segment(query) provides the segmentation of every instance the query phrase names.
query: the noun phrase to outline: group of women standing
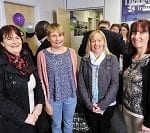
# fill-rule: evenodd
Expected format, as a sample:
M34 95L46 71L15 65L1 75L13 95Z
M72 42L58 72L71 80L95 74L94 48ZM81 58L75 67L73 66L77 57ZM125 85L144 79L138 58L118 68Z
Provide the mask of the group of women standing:
M3 48L0 54L0 130L4 133L11 133L9 132L18 133L37 133L37 123L43 108L51 117L51 122L52 133L73 133L73 117L77 101L77 97L76 92L78 91L83 103L85 110L85 114L88 123L91 129L91 133L109 133L110 121L111 120L116 102L116 96L119 84L119 64L116 56L110 53L107 47L107 41L105 35L99 30L93 31L88 38L88 44L86 50L86 55L81 60L79 70L77 73L77 57L75 51L72 49L64 46L64 32L61 26L55 22L47 27L47 38L51 45L51 46L39 52L37 59L37 69L30 56L26 50L22 49L22 40L20 32L18 28L12 25L3 26L0 30L0 42ZM147 20L139 20L131 24L130 35L127 55L126 66L123 73L123 110L127 127L128 133L136 133L141 130L142 132L146 131L150 132L150 108L149 110L150 102L149 98L150 92L150 42L150 22Z

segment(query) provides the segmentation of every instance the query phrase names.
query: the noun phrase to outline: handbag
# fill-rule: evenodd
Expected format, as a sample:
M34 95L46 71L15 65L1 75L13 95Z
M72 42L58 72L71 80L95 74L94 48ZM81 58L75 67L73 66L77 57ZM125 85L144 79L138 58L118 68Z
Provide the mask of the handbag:
M36 124L37 132L40 133L49 133L50 132L51 124L50 117L43 108L41 115L40 113L40 115Z
M85 117L84 113L78 112L80 113L75 112L73 119L73 130L75 131L84 132L88 132L89 130L89 128L86 120Z
M89 131L89 127L86 120L84 112L85 112L83 103L82 102L81 98L78 97L77 99L77 103L76 108L73 119L73 128L74 132L77 131L77 132L81 132L85 133Z

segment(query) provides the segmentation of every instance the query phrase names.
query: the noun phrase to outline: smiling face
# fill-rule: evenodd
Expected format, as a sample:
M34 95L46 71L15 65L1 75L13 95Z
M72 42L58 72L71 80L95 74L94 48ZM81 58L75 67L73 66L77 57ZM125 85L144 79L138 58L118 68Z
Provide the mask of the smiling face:
M64 43L64 34L62 33L57 32L54 32L50 33L50 34L48 38L49 42L50 40L51 46L52 47L56 49L58 49L62 47Z
M90 49L95 55L99 56L102 52L104 49L105 41L104 37L99 33L101 32L97 32L94 34L93 35L90 40Z
M19 37L13 30L11 33L7 35L5 33L3 36L3 42L1 43L4 48L9 52L14 55L15 55L19 56L22 48L22 41L21 37Z
M59 49L63 47L64 43L64 32L62 26L57 23L52 23L51 25L50 23L47 29L47 37L51 44L51 48L55 49Z
M130 36L131 34L130 38L131 44L132 42L133 48L134 46L136 50L140 50L139 49L146 51L145 52L149 51L150 36L149 29L150 31L150 26L148 21L144 20L140 20L136 22L135 22L131 25Z
M149 33L147 32L132 32L131 39L131 41L133 45L136 49L146 49L147 47L148 42L149 38Z

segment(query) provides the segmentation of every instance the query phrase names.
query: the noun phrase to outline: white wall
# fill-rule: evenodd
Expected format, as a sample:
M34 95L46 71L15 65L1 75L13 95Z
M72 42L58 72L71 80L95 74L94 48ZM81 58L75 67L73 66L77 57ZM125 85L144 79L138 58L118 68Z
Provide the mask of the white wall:
M36 1L38 0L1 0L4 1L14 3L20 4L27 5L35 6L36 5Z
M4 5L4 4L2 0L0 0L0 27L6 23L5 14L5 13L4 10L5 12Z
M34 6L35 8L35 22L37 22L41 20L46 20L50 22L53 22L53 17L54 19L53 13L56 11L57 7L66 8L66 0L0 0L0 26L5 24L6 22L5 18L5 14L4 5L3 6L4 1L10 2L27 5ZM84 10L87 6L87 8L94 7L92 8L97 8L104 5L104 18L111 21L111 23L120 23L121 15L121 0L88 0L88 3L87 0L85 5L85 0L67 0L68 7L67 5L67 7L71 9L71 8L75 9L84 8Z
M0 26L4 25L6 24L5 13L4 5L4 1L7 2L13 3L26 5L31 6L33 6L35 11L35 22L37 22L41 20L46 20L50 22L51 24L53 21L53 12L57 10L57 6L58 7L64 8L65 6L65 0L0 0Z
M78 53L78 50L82 41L83 37L84 36L74 36L74 32L72 30L71 33L71 48L73 48L76 52L77 53ZM81 57L77 54L77 56L78 65L79 67Z
M54 14L57 9L57 7L65 8L64 7L65 5L64 0L37 0L38 2L38 6L39 4L38 8L39 14L38 21L41 20L48 20L51 24L53 22Z
M53 21L53 12L57 10L57 7L63 7L61 8L65 7L65 3L64 1L66 0L0 0L0 27L6 24L4 2L7 2L19 4L26 5L34 7L35 19L35 25L38 21L42 20L46 20L50 22L51 24ZM38 40L36 40L38 46L40 44Z
M71 9L78 9L93 8L97 8L105 6L104 5L104 0L66 0L66 8L70 10Z
M121 0L105 0L105 1L104 5L105 3L104 10L104 17L105 19L110 21L112 23L110 24L115 23L120 23L121 21Z
M6 23L5 10L4 6L4 2L8 2L13 3L25 5L36 7L37 5L37 0L0 0L0 26L7 24ZM37 16L36 13L35 16Z
M72 9L76 10L90 8L97 8L97 9L101 7L104 7L104 19L108 20L112 23L120 23L121 19L121 1L123 0L66 0L67 2L67 6L66 8L71 10Z

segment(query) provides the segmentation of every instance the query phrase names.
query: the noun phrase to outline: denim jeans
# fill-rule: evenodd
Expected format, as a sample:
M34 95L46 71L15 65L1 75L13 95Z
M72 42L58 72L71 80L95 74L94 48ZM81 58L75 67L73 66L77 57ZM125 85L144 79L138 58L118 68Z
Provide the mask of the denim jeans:
M62 129L63 131L63 133L72 133L73 131L73 118L74 114L77 101L77 100L76 96L75 98L69 98L65 100L61 101L51 101L51 104L53 108L53 115L51 116L52 124L52 133L62 133Z

